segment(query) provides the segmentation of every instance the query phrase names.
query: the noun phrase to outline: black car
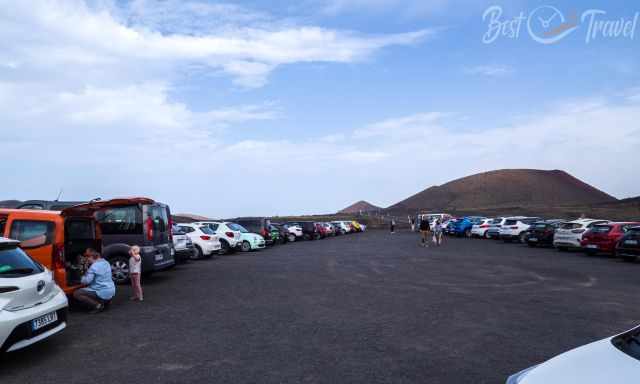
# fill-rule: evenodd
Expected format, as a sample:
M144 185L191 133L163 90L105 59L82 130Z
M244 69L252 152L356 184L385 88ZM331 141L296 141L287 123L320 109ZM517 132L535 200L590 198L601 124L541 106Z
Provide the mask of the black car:
M306 240L316 240L322 238L316 226L316 223L311 221L297 221L295 222L288 222L287 225L295 225L299 226L302 230L303 234L303 238Z
M280 243L292 242L295 241L295 235L289 232L287 228L283 225L278 223L271 223L271 231L273 234L276 230L277 231L279 235Z
M258 234L262 236L265 240L265 245L273 245L277 239L272 235L271 230L271 224L270 219L263 217L256 217L254 218L238 218L231 221L240 225L246 229L250 232Z
M565 220L556 219L552 220L546 220L534 222L527 231L525 235L525 241L530 247L543 246L553 246L553 242L555 231Z
M640 227L634 227L629 229L627 233L621 238L617 244L616 249L616 255L628 261L633 261L640 257Z

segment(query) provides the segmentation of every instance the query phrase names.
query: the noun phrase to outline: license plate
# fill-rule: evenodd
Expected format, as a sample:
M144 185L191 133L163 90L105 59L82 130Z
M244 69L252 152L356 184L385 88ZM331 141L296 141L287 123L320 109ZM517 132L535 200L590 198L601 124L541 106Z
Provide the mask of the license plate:
M53 312L32 320L31 324L32 326L32 330L35 331L48 325L54 323L58 320L57 313L58 312Z
M624 243L628 245L638 245L638 241L636 240L626 240Z
M162 261L164 257L163 254L156 254L155 256L155 260L158 261Z
M586 248L591 249L597 249L598 247L598 245L592 244L588 244L586 247Z
M529 238L528 240L531 242L538 242L538 239L536 238Z

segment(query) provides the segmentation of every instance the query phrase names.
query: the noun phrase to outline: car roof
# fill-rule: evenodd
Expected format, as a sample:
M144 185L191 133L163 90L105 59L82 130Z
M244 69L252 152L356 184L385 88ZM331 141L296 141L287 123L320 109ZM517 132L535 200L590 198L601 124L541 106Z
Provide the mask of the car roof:
M585 219L578 219L571 221L567 222L570 223L576 223L580 224L596 222L598 221L607 222L608 224L608 221L609 220L584 218Z
M144 197L131 197L129 198L117 198L106 200L95 200L82 204L66 208L61 211L64 216L68 216L70 214L87 214L95 212L95 211L110 207L137 204L155 204L156 202L152 199Z

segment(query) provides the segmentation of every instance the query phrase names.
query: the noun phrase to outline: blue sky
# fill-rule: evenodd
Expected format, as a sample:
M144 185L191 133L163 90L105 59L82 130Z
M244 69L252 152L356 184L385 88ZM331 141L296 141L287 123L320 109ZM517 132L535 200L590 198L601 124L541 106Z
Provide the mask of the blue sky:
M640 186L634 178L640 141L640 82L638 78L640 25L631 37L599 35L587 44L588 19L580 19L589 8L602 10L597 19L632 21L640 8L634 2L438 1L386 0L332 0L215 2L202 0L61 1L6 3L0 12L0 171L10 180L0 190L0 199L53 198L62 187L64 199L144 195L170 203L175 212L193 212L219 217L333 212L362 198L385 207L429 186L478 172L502 168L563 169L619 198L640 195ZM490 6L499 6L503 22L521 14L531 18L534 36L544 36L538 18L558 21L575 13L580 21L567 36L549 45L535 41L523 23L518 38L500 37L488 44L482 40L490 25L483 15Z

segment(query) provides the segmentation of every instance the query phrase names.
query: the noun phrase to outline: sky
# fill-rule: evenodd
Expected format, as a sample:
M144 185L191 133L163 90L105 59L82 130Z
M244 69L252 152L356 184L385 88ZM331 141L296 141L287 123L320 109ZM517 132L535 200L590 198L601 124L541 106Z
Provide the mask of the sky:
M632 1L551 1L369 0L229 1L185 0L19 1L0 0L0 173L0 199L53 199L62 191L62 200L88 200L96 197L147 196L170 204L172 211L219 217L329 213L363 199L380 206L389 206L425 188L478 172L507 168L561 169L619 198L639 196L640 110L640 5Z

